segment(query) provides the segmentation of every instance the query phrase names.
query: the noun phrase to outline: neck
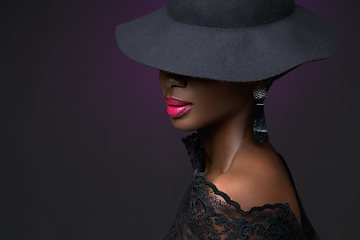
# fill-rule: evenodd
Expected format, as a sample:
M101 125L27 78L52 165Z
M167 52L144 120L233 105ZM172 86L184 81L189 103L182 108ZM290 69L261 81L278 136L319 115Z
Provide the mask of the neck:
M221 174L228 171L234 160L234 157L248 144L257 144L253 136L253 105L249 104L247 108L231 118L227 118L226 121L215 124L204 129L198 130L198 133L204 147L206 158L206 167L205 172L213 172L216 174Z

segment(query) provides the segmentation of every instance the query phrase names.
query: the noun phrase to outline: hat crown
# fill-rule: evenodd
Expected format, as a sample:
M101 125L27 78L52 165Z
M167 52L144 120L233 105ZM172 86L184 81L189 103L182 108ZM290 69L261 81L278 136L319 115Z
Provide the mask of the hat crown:
M166 7L168 15L177 21L188 24L193 25L211 27L229 28L248 27L261 25L277 21L288 16L294 11L295 5L294 0L168 0Z

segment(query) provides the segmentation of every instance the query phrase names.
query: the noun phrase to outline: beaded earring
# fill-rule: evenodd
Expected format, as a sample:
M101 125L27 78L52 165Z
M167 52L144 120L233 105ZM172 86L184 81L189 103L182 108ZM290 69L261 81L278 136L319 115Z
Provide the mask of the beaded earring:
M256 108L255 113L254 124L253 128L254 136L257 142L268 142L268 133L266 127L264 109L264 101L267 96L266 84L262 82L252 84L253 96L256 101Z

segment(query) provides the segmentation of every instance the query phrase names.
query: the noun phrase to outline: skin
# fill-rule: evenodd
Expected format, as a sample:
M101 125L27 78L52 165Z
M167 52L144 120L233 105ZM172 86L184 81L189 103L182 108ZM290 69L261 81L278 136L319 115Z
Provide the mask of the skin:
M185 114L178 118L169 117L175 128L187 131L197 131L204 147L206 160L206 166L204 174L208 182L212 182L220 190L228 194L232 200L238 202L243 210L247 211L256 206L261 206L265 204L289 203L300 224L301 219L294 189L290 181L288 174L271 143L257 143L253 135L253 124L255 105L251 89L253 83L237 83L195 78L160 71L159 80L164 96L171 97L194 104L192 108Z

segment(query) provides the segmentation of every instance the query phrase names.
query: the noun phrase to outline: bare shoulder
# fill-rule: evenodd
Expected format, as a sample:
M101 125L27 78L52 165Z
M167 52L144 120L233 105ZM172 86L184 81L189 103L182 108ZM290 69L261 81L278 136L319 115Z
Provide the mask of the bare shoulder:
M227 172L218 176L218 177L213 180L213 184L221 191L226 193L232 200L238 202L243 210L247 211L256 206L262 206L266 204L285 203L289 203L293 211L299 220L299 212L295 193L292 185L289 180L285 169L278 156L268 156L259 154L261 155L255 155L250 158L246 159L239 164L234 166Z

